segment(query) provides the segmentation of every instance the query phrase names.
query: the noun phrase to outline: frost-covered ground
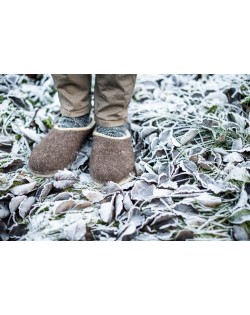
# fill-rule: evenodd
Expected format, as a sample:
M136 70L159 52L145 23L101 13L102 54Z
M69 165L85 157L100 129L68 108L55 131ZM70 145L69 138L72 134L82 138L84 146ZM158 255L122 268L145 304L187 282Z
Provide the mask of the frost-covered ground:
M110 182L103 186L92 183L88 173L88 160L91 149L91 138L83 147L71 169L60 171L55 177L47 179L36 177L29 173L26 166L31 150L53 126L60 114L58 98L50 75L43 75L38 81L33 81L22 75L0 75L0 239L5 240L191 240L250 240L250 208L248 195L250 190L250 171L249 119L248 106L250 102L250 75L139 75L129 113L133 138L134 149L136 153L136 175L133 181L122 186Z

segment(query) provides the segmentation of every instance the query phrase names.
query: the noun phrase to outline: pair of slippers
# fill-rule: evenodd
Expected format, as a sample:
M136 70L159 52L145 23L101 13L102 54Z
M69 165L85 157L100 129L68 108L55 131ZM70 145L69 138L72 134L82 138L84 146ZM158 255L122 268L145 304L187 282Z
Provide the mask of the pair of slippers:
M31 172L38 176L47 177L53 176L58 170L62 170L69 167L75 161L77 154L92 132L93 138L92 148L89 165L91 178L96 182L102 184L108 181L112 181L121 184L128 182L133 178L134 173L135 157L131 141L131 134L127 130L127 135L120 137L110 137L95 131L95 123L93 118L88 126L80 128L61 128L56 125L51 130L43 139L40 143L35 146L29 159L28 166Z

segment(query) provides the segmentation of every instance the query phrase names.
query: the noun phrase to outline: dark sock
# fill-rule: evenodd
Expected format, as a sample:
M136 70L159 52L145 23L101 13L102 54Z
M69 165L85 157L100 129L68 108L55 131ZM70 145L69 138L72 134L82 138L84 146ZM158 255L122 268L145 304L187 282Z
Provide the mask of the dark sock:
M77 117L71 117L61 116L59 119L58 124L57 122L58 127L63 128L78 128L85 127L90 124L91 119L89 116L89 114L85 114L85 115Z
M128 125L126 124L124 125L112 127L105 127L97 125L95 130L99 133L101 133L108 136L113 137L120 137L125 136L128 129Z

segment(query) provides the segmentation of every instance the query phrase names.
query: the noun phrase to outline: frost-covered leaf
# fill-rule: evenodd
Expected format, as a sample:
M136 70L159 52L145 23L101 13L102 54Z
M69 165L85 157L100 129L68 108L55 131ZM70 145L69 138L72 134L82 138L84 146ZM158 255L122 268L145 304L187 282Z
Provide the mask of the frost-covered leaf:
M198 216L191 216L187 218L185 219L187 220L185 220L187 224L191 226L198 227L205 223L206 221L207 220Z
M86 227L86 223L83 221L78 221L80 222L76 222L70 225L65 227L64 230L64 234L66 239L70 241L77 241L84 240L84 237L87 231Z
M198 156L197 163L199 166L200 167L206 170L212 170L214 166L213 163L210 162L205 160L202 156Z
M191 129L181 137L180 142L183 145L187 144L188 142L194 138L195 138L195 137L198 133L199 132L198 129Z
M142 129L141 134L141 138L143 139L147 137L149 135L157 130L157 128L152 126L150 127L146 127Z
M192 185L184 184L185 185L181 185L178 189L176 189L175 193L178 194L185 194L200 193L201 191L196 185Z
M62 189L60 190L65 189L71 187L76 183L76 180L66 179L67 180L63 180L53 181L53 186L57 189Z
M242 223L250 221L250 208L240 208L232 213L232 214L228 219L230 223L237 224L242 224Z
M116 183L112 181L108 181L110 182L107 182L103 188L103 192L106 194L113 194L111 193L122 191L121 187Z
M182 145L176 138L172 136L173 137L170 137L168 142L167 144L169 148L176 147L181 147Z
M78 203L77 201L73 209L76 210L80 210L84 209L92 207L90 208L93 209L92 204L91 202L87 201L79 201Z
M168 241L173 239L173 236L175 232L174 230L171 230L167 232L166 231L162 232L159 233L159 231L156 235L156 238L161 241Z
M175 238L176 241L184 241L189 240L194 238L194 234L193 231L187 230L182 230L178 231L178 232Z
M228 154L223 157L223 161L227 163L230 162L235 163L233 162L238 162L236 163L240 162L244 161L244 160L243 156L236 152L231 152L233 153Z
M100 202L100 201L104 199L104 195L101 192L97 191L92 191L88 189L86 189L82 190L83 197L84 196L90 201L94 203Z
M132 222L133 220L133 224L134 223L136 227L138 227L142 225L144 221L144 218L140 211L141 210L137 207L134 207L129 211L128 216L128 222Z
M5 233L7 231L7 227L5 223L1 220L0 221L0 234Z
M161 173L167 174L165 175L169 178L173 173L175 168L174 167L172 163L161 163L160 168L159 166L158 174L163 174Z
M15 212L18 208L20 204L26 197L25 195L21 195L19 196L13 197L10 202L9 205L9 209L11 213Z
M221 92L217 91L216 92L212 92L210 93L206 96L206 100L216 101L216 100L221 102L223 103L227 103L228 101L228 100L225 94Z
M166 229L167 228L170 226L176 225L176 222L172 219L176 216L174 214L170 213L162 213L158 215L157 215L150 224L150 225L153 229L160 230L162 228Z
M145 182L145 181L140 180L136 182L131 192L131 199L133 200L137 200L142 201L149 197L153 195L154 186L152 183L151 185Z
M171 137L172 135L172 130L170 129L165 129L165 130L161 132L159 136L159 140L162 144L166 145L168 143L170 135Z
M250 152L250 146L249 145L239 150L238 151L238 152L243 153L245 153Z
M183 171L187 173L188 174L192 174L197 172L198 170L197 166L194 162L185 160L182 160L180 163L180 165Z
M239 113L232 112L230 113L229 114L230 118L237 123L240 127L245 128L247 122L246 118L241 115L237 114Z
M232 148L230 149L235 150L241 150L243 146L243 143L241 138L237 138L239 139L235 139L232 144Z
M57 181L66 180L77 180L77 179L74 173L66 169L62 170L60 170L54 175L54 179Z
M249 241L250 239L250 237L248 233L244 227L245 226L241 226L235 225L233 227L233 234L236 240L241 241Z
M36 186L36 182L31 182L33 183L24 184L16 186L10 189L11 193L13 193L15 195L24 195L30 193L35 187Z
M249 182L250 178L248 171L244 168L238 167L234 167L229 173L227 177L226 178L227 181L231 180L240 181L244 183L245 183Z
M126 183L120 186L122 190L127 190L133 187L135 183L135 180L133 180L131 181Z
M37 143L41 141L41 135L36 132L35 130L23 127L24 126L20 126L19 128L21 133L28 138L32 140Z
M136 224L132 221L126 226L125 227L122 232L119 236L117 240L122 241L129 241L135 237L137 233Z
M100 208L99 211L100 216L103 222L108 223L109 223L114 219L115 213L115 208L113 202L111 201L112 202L108 202L102 203Z
M144 173L143 175L142 173L141 179L142 179L148 183L157 183L158 181L158 175L154 174Z
M38 188L37 192L36 193L36 198L39 202L43 202L46 198L52 189L53 185L50 181L49 183L47 183Z
M128 192L127 192L124 197L123 201L123 205L126 211L129 211L133 206L133 202L132 202Z
M182 213L189 214L193 214L197 213L197 211L192 203L192 199L185 198L185 199L177 203L176 202L173 208L177 211L184 212Z
M235 207L234 208L234 209L241 208L245 206L246 206L246 205L248 201L248 195L246 191L244 186L243 186L240 196L240 197Z
M200 181L201 185L205 188L208 188L209 185L214 185L215 183L213 179L209 176L205 174L196 174L196 178Z
M75 205L75 201L72 199L68 199L70 200L56 201L54 202L53 211L54 214L59 214L64 213L70 209L72 209Z
M35 197L28 197L26 198L22 201L21 202L19 206L19 215L23 218L27 217L26 216L29 212L31 208L35 202Z
M175 182L168 179L165 174L162 174L159 178L158 187L168 189L172 190L170 189L173 189L174 190L178 188L178 184ZM165 179L164 177L165 175Z
M250 161L248 161L240 163L236 166L240 167L247 168L245 169L250 170Z
M5 173L10 172L16 171L18 169L22 168L24 164L24 163L21 159L17 158L11 158L6 161L7 162L2 162L1 164L1 168Z
M0 202L0 220L3 219L7 218L9 216L10 212L10 211L7 206L4 202Z
M62 192L58 194L57 194L55 198L54 197L54 201L65 200L69 200L67 199L71 198L71 194L68 192Z
M153 197L156 198L160 198L169 197L167 196L171 195L172 191L168 189L159 189L155 188L153 192Z
M119 194L117 194L117 196L115 198L115 214L116 218L120 215L123 209L123 195Z
M217 207L222 204L222 199L219 197L213 196L207 193L203 193L197 197L194 197L195 201L202 205L206 207L213 208Z
M91 178L90 174L84 173L82 173L79 175L79 179L80 183L84 184L89 183L92 181Z
M11 227L9 232L9 236L14 239L18 239L27 232L28 229L26 224L20 223L22 224L16 224Z

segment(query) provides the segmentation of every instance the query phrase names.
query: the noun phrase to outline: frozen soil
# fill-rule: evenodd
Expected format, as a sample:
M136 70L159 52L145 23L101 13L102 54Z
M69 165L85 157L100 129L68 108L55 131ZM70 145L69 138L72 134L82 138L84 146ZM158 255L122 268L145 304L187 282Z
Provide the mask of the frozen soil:
M250 180L250 156L249 133L250 75L138 75L134 96L129 108L129 119L133 140L133 145L136 156L136 174L132 181L121 186L110 181L102 186L91 181L88 170L88 162L91 150L91 138L82 148L75 162L70 169L61 170L53 178L42 178L32 175L27 168L27 163L31 150L46 135L56 122L60 114L59 100L50 75L41 75L38 80L33 80L24 75L0 75L0 240L7 240L194 240L250 240L250 207L249 202Z

